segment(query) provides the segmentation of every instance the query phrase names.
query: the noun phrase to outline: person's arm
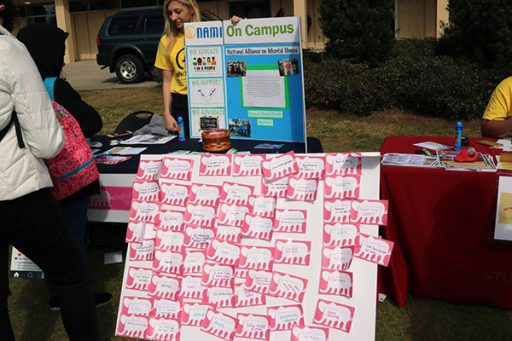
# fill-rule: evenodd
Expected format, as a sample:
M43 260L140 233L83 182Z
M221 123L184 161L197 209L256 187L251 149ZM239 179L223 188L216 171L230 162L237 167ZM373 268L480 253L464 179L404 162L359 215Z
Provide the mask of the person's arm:
M69 83L61 79L56 79L54 90L55 101L68 110L78 122L85 137L87 138L99 132L102 128L103 123L100 114L91 106L84 101L82 99L79 93L75 91Z
M512 117L504 120L490 120L482 119L481 124L481 133L483 137L499 138L512 137Z
M171 96L170 89L173 73L173 71L169 70L162 70L163 79L162 84L163 111L163 116L165 124L165 128L170 131L174 132L178 132L180 129L176 121L171 113L171 106L172 100Z
M36 66L26 49L18 43L15 47L8 50L4 66L5 70L3 80L10 86L14 107L17 113L21 128L23 139L33 155L39 158L48 159L57 155L62 149L64 142L64 136L63 131L57 119L50 100Z

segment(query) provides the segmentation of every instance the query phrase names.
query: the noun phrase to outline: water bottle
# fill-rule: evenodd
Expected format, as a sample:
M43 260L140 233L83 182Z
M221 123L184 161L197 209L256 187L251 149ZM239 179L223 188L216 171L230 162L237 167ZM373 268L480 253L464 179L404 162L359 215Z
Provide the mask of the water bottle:
M454 146L455 151L459 151L461 150L462 142L462 134L463 126L461 121L457 121L456 126L456 139L455 148Z
M179 136L179 141L185 141L185 130L182 116L178 116L177 121L178 125L180 128Z

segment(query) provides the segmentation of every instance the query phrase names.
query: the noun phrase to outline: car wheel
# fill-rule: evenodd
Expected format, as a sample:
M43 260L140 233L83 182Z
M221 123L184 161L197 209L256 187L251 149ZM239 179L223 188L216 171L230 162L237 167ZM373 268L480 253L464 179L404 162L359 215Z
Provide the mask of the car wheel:
M135 55L131 54L123 55L117 59L115 69L116 74L119 80L124 83L136 83L141 82L145 74L145 70L144 65L140 59L140 58Z

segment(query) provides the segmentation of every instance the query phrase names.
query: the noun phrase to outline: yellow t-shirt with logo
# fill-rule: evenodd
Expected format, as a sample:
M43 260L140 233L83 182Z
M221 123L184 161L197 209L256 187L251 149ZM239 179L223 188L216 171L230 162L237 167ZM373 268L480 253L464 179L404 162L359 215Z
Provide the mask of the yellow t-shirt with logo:
M185 61L185 44L184 35L182 34L177 37L175 44L172 49L169 57L168 50L168 38L164 35L160 40L155 61L154 66L160 69L173 71L173 76L171 81L170 92L184 95L188 95L187 86L186 70Z
M492 94L483 116L483 119L490 120L504 120L511 116L512 116L512 77L508 77L499 83Z

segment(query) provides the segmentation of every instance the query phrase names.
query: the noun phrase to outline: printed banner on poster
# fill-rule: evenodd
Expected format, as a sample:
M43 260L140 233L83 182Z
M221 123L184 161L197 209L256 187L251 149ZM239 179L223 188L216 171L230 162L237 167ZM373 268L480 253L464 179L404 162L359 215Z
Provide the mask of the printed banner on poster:
M202 130L214 126L231 130L231 138L296 142L305 142L306 135L304 91L300 22L298 17L245 19L233 26L230 21L219 22L191 23L185 24L189 107L191 119L191 137L200 138ZM207 124L200 121L197 112L206 109L211 109L223 114L223 119Z

